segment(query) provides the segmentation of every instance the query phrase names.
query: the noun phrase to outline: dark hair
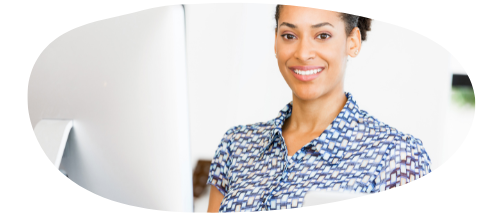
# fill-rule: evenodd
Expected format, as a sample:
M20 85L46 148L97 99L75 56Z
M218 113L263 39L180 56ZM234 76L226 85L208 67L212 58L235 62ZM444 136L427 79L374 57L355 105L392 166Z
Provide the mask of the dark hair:
M371 30L371 23L372 19L368 18L340 12L341 16L339 17L344 21L345 25L346 36L349 36L352 30L356 27L358 27L361 33L361 40L364 41L366 40L367 32ZM280 11L283 5L277 5L276 8L275 16L276 24L276 30L278 27L278 20L280 16Z

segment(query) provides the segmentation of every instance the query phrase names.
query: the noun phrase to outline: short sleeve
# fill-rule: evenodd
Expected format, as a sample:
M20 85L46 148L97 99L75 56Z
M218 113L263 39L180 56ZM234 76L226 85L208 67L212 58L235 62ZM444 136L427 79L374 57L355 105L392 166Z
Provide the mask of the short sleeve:
M230 149L231 139L235 132L233 127L228 130L224 135L222 139L215 152L215 154L211 163L209 171L208 179L206 184L215 186L224 196L228 192L229 188L229 181L230 173L229 169L231 164L231 160L230 158L231 154Z
M388 155L381 164L383 166L378 175L374 181L374 187L371 193L379 192L403 185L418 179L430 173L431 171L431 164L430 159L425 149L421 140L408 135L390 144L387 151L390 153Z

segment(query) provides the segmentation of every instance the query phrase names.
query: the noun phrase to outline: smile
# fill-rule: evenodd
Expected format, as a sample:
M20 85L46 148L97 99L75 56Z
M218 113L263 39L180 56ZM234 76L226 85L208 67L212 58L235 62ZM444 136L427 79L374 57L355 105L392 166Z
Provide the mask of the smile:
M289 67L290 71L291 71L293 76L297 79L301 81L310 81L316 79L321 73L322 70L323 72L324 67L316 66L292 66L294 67Z
M293 70L296 74L303 75L308 75L315 74L321 71L322 71L321 67L320 69L306 70L307 71L301 70L296 70L298 69Z

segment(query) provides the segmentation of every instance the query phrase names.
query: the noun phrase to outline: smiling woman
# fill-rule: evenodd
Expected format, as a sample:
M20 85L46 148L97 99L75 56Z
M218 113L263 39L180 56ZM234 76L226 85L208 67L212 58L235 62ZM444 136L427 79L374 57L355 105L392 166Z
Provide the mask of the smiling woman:
M301 207L307 192L311 190L320 190L374 193L400 186L424 176L430 172L430 159L424 148L421 140L409 134L404 133L382 122L360 109L350 93L344 91L344 75L349 57L356 57L361 49L361 44L366 38L366 31L370 31L371 19L332 11L284 5L278 5L275 16L277 22L274 49L280 72L292 91L292 100L282 109L277 117L266 122L235 126L227 130L215 153L210 169L207 184L211 185L208 212L256 211L285 209Z

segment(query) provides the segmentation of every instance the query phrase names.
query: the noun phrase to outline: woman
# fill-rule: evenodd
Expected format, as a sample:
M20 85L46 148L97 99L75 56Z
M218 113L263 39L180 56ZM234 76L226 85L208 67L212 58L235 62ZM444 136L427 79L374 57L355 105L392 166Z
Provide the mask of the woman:
M258 211L284 209L301 207L306 192L310 190L327 190L375 193L406 184L423 176L430 172L430 160L420 140L408 134L403 133L379 121L359 108L351 94L344 92L343 81L348 56L356 58L361 48L361 42L366 39L366 32L370 30L371 19L336 12L295 6L278 5L275 16L277 24L275 31L275 51L280 71L293 93L293 101L286 105L275 119L265 122L233 127L226 132L212 162L207 183L211 185L208 212Z

